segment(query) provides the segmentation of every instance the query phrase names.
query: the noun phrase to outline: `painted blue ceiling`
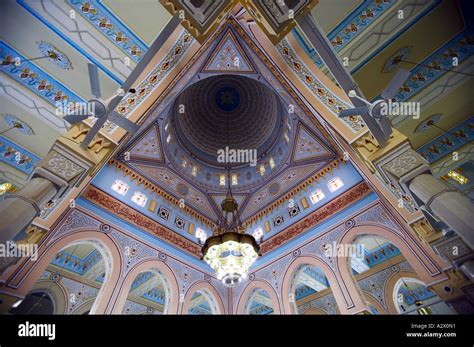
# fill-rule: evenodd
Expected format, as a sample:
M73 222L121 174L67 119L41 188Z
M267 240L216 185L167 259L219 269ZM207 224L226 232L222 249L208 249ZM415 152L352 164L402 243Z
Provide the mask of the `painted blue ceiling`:
M265 219L249 228L248 232L252 232L255 228L260 227L267 221L271 224L271 230L265 234L265 240L270 238L363 180L349 163L336 170L333 175L341 177L345 186L339 191L332 193L327 190L327 180L323 180L307 191L303 191L296 201L301 211L295 216L290 216L285 206L276 210ZM58 81L58 77L48 73L33 62L24 61L32 57L25 57L15 50L11 43L0 41L0 60L5 59L6 55L22 57L22 65L2 70L4 74L13 79L51 105L55 103L60 95L67 96L69 100L83 100L74 90L74 86L63 85ZM118 47L136 63L147 49L147 45L111 11L101 1L93 0L87 2L97 11L84 10L84 0L67 0L68 3L78 10L78 14L85 19L109 41ZM149 195L149 191L144 190L112 168L104 168L100 174L94 178L93 184L179 234L195 242L194 235L187 233L186 229L178 228L174 222L177 216L181 218L187 223L191 222L190 218L157 198L159 207L163 206L170 210L170 217L166 220L159 218L156 211L149 211L146 206L142 208L130 202L130 194L138 190L151 198L156 198ZM371 24L370 20L358 20L358 31L345 32L344 28L364 12L368 10L379 16L392 7L395 1L390 1L376 4L372 1L365 0L356 8L333 30L328 35L331 41L341 36L342 43L335 46L338 52L355 37L364 33ZM95 62L108 77L118 83L122 81L124 76L119 76L103 64L94 59L81 47L76 44L42 16L28 1L18 0L18 4L60 37L69 45L82 54L86 60ZM141 236L147 241L175 251L180 251L142 231L135 228L84 200L80 200L78 205L92 210L96 213ZM7 145L34 160L27 162L9 161L10 156L2 156L2 162L29 173L38 159L26 150L21 151L22 147L11 139L5 139L5 146L0 148L1 153L8 153ZM444 138L438 138L421 149L429 155L428 159L437 160L447 153L461 146L458 138L451 139L454 146L443 147L448 143L441 144ZM76 259L63 253L56 261L56 266L64 266L74 272L80 274L90 268L85 259ZM322 230L330 224L337 222L357 208L374 200L375 196L371 195L328 221L316 226L303 237L309 237ZM382 249L376 250L366 255L367 265L372 266L400 253L397 249L390 250L383 244ZM326 196L321 202L306 209L301 208L300 200L305 197L309 202L309 196L313 190L318 188L324 191ZM109 189L115 179L121 179L132 187L125 198ZM276 256L302 239L298 238L258 261L256 266ZM299 35L298 41L306 49L315 62L321 66L321 63L314 50L310 49ZM418 92L425 88L443 73L439 72L434 78L416 86L413 91ZM354 72L367 63L374 55L370 55L360 65L351 67ZM115 30L100 25L102 17L114 26ZM53 89L41 89L42 81L46 81L52 85ZM274 226L273 219L282 216L284 223ZM423 16L421 15L413 20L404 30L408 30ZM197 265L203 264L184 254L178 253ZM128 40L116 40L117 32L121 32ZM433 5L422 14L425 14L441 2L433 0ZM472 49L461 56L463 60L472 55ZM209 236L210 231L197 221L191 221L206 230ZM466 163L465 170L472 173L472 165ZM470 141L472 134L472 126L467 134ZM207 178L201 171L198 178ZM25 78L24 69L28 68L29 72ZM193 181L188 171L188 181ZM89 260L97 258L91 254ZM436 154L433 158L429 157L432 153ZM441 48L436 54L443 53ZM412 94L402 97L407 99ZM383 45L379 51L387 46ZM453 127L453 131L460 130ZM428 154L430 148L434 149ZM295 34L299 34L295 28ZM292 123L294 129L296 124Z

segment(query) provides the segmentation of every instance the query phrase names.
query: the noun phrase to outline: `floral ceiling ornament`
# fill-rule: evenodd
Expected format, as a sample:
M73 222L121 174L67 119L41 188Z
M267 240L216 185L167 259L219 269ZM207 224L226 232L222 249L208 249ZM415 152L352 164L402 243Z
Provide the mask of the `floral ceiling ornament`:
M52 44L45 41L36 42L39 49L44 56L47 56L49 61L61 68L67 70L73 69L72 65L69 58L63 52L58 49Z
M401 48L392 55L391 57L387 59L382 70L383 73L388 73L392 72L397 69L399 63L403 61L406 61L409 56L411 52L411 47L407 46Z
M414 133L419 134L423 133L429 128L433 125L436 125L441 119L442 114L436 114L431 116L425 120L419 123L417 127L415 128Z
M8 114L3 114L2 116L4 121L9 127L13 127L17 129L22 133L26 135L34 135L35 133L31 127L30 125L16 117L16 116Z

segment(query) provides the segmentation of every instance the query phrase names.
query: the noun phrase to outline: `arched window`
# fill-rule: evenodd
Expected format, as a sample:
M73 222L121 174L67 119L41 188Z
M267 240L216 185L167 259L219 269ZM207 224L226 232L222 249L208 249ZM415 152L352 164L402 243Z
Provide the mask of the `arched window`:
M252 315L264 315L273 314L274 310L273 309L272 301L268 292L265 289L257 288L250 292L250 294L247 299L244 310L244 313Z
M311 199L312 204L315 204L325 198L325 195L321 189L316 189L318 190L313 191L310 196L310 201Z
M338 190L344 186L344 184L341 178L337 177L335 177L330 180L329 181L327 185L330 192L334 192Z
M39 307L46 307L50 310L50 302L53 303L53 310L49 314L55 313L60 314L81 314L85 311L89 310L94 312L94 306L101 293L104 284L108 279L110 275L109 261L104 261L104 258L109 256L106 249L97 241L79 241L64 248L54 255L46 268L25 299L12 313L21 313L17 308L23 309L24 305L29 305L32 312L36 311ZM44 293L40 295L37 293Z
M112 186L111 187L112 190L118 193L123 196L125 196L129 189L129 185L120 180L115 180Z
M11 309L9 313L13 314L22 315L50 315L54 314L54 304L53 300L49 294L45 292L35 292L29 294L22 300L16 303Z
M144 207L145 206L148 199L146 195L138 191L134 193L131 199L132 201L133 202L142 207Z
M437 296L435 292L427 288L423 282L414 278L400 278L395 285L393 293L393 300L398 313L414 315L418 314L422 315L429 314L454 314L453 310Z
M302 264L296 268L292 276L291 289L289 299L295 312L302 314L307 312L315 314L321 313L328 314L337 314L337 305L331 290L329 282L324 273L320 268L309 264Z
M194 292L189 303L188 310L187 314L194 315L201 315L216 314L220 314L218 306L214 297L207 289L201 289Z
M167 313L167 311L170 295L170 290L166 278L158 270L150 269L150 270L139 273L132 282L122 313L125 314L162 314Z

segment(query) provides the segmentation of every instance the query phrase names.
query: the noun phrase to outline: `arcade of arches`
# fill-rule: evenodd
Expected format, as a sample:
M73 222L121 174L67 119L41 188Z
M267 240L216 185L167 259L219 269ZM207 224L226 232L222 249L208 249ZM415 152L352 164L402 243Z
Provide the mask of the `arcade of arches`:
M155 18L160 28L138 40L130 25L119 25L118 19L131 20L131 16L108 18L115 12L104 9L115 2L92 1L95 11L121 29L131 45L111 41L94 23L81 1L66 1L58 7L77 10L77 24L113 53L109 61L100 58L99 46L68 32L74 49L44 39L45 48L64 55L24 66L32 81L41 75L56 93L77 102L89 99L86 61L78 52L85 50L99 65L102 94L112 95L147 51L159 47L115 109L117 114L136 124L138 130L131 134L109 120L87 146L80 146L93 125L89 118L48 136L54 138L30 171L16 162L15 166L29 176L16 180L17 191L0 191L1 243L11 245L0 262L0 311L4 314L138 314L142 315L279 314L404 314L474 314L473 256L474 232L470 218L473 210L470 191L448 182L470 172L472 144L457 147L465 169L450 178L444 174L449 165L421 154L421 138L403 132L411 123L392 118L393 132L386 144L380 146L360 116L341 118L337 114L356 103L332 78L330 64L325 65L316 53L312 19L321 21L327 32L353 15L329 25L317 14L329 1L291 1L296 16L289 31L283 28L282 19L248 1L228 1L229 6L216 5L213 14L205 14L197 1L161 0ZM244 279L229 289L201 258L201 244L212 234L229 186L238 205L239 215L246 232L258 239L261 253ZM335 51L350 54L352 63L362 65L352 73L369 99L377 99L384 86L367 86L366 67L374 74L384 70L383 81L393 74L395 53L409 60L433 54L403 43L394 33L366 52L374 55L381 46L383 58L354 58L365 36L352 38ZM70 19L50 15L51 8L28 2L29 11L61 28ZM12 64L2 78L13 86L0 96L3 100L16 88L29 88ZM426 18L465 11L461 0L459 10L442 3L423 12ZM52 110L50 96L37 87L27 92L42 101L33 104ZM5 52L15 57L13 47L25 50L25 56L35 56L25 47L0 41L0 60ZM386 14L368 25L375 30L396 9L382 3L376 9ZM27 12L20 1L8 5L8 11L23 21ZM222 162L219 151L231 148L238 153ZM472 50L472 40L464 43L459 59ZM28 141L28 123L15 128ZM193 11L184 10L185 20L179 21L178 10L193 5ZM396 97L399 102L414 95L402 90ZM33 251L20 257L11 252L22 248ZM18 105L8 101L10 113L21 112ZM422 73L411 66L412 80ZM356 13L360 6L337 11ZM142 14L147 21L155 9L150 5L150 14ZM121 64L123 56L130 58L128 66ZM435 94L436 85L422 92ZM362 26L360 35L368 35Z

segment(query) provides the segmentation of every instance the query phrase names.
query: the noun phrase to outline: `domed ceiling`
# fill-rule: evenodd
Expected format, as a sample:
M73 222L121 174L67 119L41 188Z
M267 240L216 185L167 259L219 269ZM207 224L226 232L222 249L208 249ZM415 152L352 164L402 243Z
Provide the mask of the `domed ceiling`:
M142 132L134 137L122 152L121 159L124 163L123 154L129 152L130 158L125 164L144 178L166 190L170 194L211 221L215 221L220 210L220 203L225 196L228 182L227 169L229 165L232 190L238 202L243 222L254 216L277 200L288 194L306 180L330 165L338 158L338 152L326 132L306 107L275 75L268 61L259 56L257 48L251 48L231 26L223 28L218 39L202 54L202 59L189 70L186 79L181 79L153 111L156 117L154 122L144 127ZM218 151L227 148L237 150L255 150L257 161L253 163L239 161L229 163L218 161ZM228 63L236 60L246 63L236 67Z
M257 154L261 156L270 149L281 132L282 124L282 108L281 103L274 91L262 83L250 78L236 75L221 75L207 78L188 87L176 98L170 117L178 140L185 149L196 156L198 160L207 164L218 166L226 165L217 161L218 151L223 149L227 146L231 149L257 150Z

